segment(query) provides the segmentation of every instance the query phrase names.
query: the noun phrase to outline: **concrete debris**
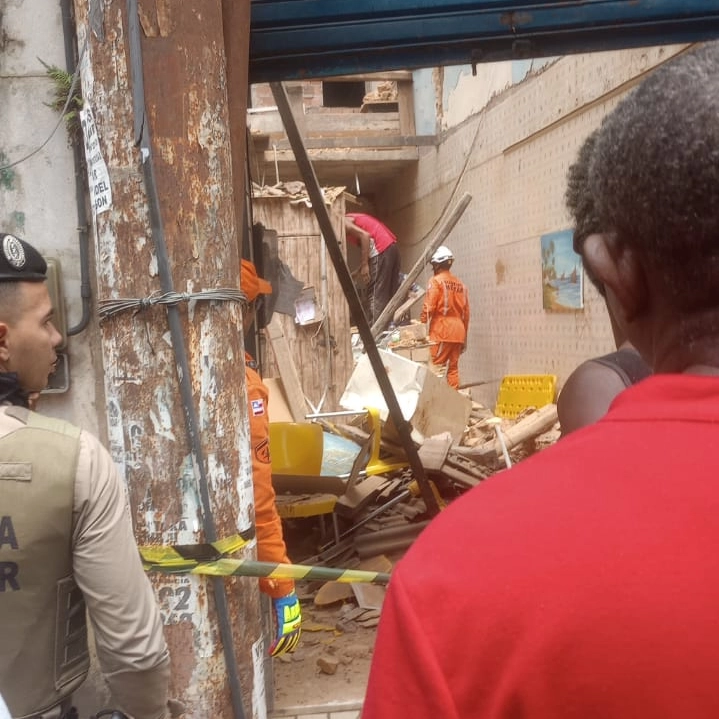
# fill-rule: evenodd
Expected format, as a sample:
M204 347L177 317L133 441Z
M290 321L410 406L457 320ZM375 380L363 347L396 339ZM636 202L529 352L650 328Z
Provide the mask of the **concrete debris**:
M362 626L366 628L371 628L376 627L379 623L379 617L374 617L367 620L364 620L357 622Z
M337 413L344 421L319 421L324 430L366 449L379 434L379 445L374 447L364 472L352 483L350 492L338 496L329 530L326 520L317 528L318 517L284 519L290 555L296 563L391 573L392 567L432 519L424 502L429 487L441 510L456 498L504 469L555 443L559 438L556 404L550 403L540 407L527 407L512 419L496 417L492 410L465 396L463 400L469 405L464 431L443 431L412 436L425 476L415 477L390 422L381 422L371 413ZM380 585L331 582L309 587L298 582L298 594L304 605L328 611L337 610L332 626L318 629L332 629L335 634L355 633L376 627L386 588ZM395 348L412 350L416 343L426 343L425 325L413 323L393 330ZM437 402L427 402L435 418L443 413L436 410ZM372 463L390 467L384 471L371 470ZM313 624L306 618L306 631L313 631ZM299 537L300 545L292 545L292 537ZM291 186L286 191L298 190Z
M378 83L377 87L365 95L363 99L364 103L383 101L384 102L396 102L398 97L397 83L389 80Z
M333 675L335 674L340 663L338 659L327 654L324 654L317 658L317 665L322 673Z
M253 181L252 186L252 192L253 198L281 197L287 198L291 204L297 204L302 203L311 208L311 202L307 191L304 182L299 181L279 182L272 186L264 185L260 185ZM343 186L335 187L323 187L322 191L326 204L331 205L341 194L345 193L346 188Z

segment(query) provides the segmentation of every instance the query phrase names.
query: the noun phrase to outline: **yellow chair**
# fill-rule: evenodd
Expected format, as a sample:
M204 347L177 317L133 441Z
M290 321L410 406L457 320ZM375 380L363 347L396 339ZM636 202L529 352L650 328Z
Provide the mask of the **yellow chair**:
M346 484L342 477L322 474L323 448L324 441L322 426L313 423L271 422L269 437L273 487L278 494L287 493L296 495L322 493L338 496L345 492Z
M269 438L273 473L297 475L319 475L321 471L323 450L323 431L321 426L315 423L271 422L269 426Z
M366 408L366 410L370 426L373 434L371 455L365 470L368 476L383 474L408 466L409 462L406 459L398 457L392 457L384 459L380 459L381 441L381 421L377 408Z
M341 477L321 475L323 451L323 431L321 426L313 423L271 422L269 428L270 455L272 466L272 481L276 494L276 504L279 516L284 519L316 517L320 518L322 537L326 535L325 516L331 514L335 539L338 542L339 530L334 512L338 496L344 493L346 486Z

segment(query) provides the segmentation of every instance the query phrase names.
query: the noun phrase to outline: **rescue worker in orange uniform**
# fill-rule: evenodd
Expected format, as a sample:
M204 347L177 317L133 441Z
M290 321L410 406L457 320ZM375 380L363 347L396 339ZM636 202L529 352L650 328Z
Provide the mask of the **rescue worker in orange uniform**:
M458 366L460 355L465 351L470 315L468 292L465 284L449 271L455 258L447 246L439 246L430 259L434 274L430 280L420 316L420 321L429 323L430 354L434 364L447 367L446 378L449 385L455 388L459 388L459 375Z
M268 390L256 370L257 364L249 353L245 353L245 379L248 398L255 509L255 520L258 560L265 562L290 563L286 550L281 521L275 503L275 493L271 479L271 464L269 446ZM272 599L275 634L269 651L272 656L294 651L299 641L301 629L301 608L296 594L294 581L290 579L275 579L264 577L260 580L260 589ZM248 304L243 310L243 327L246 335L255 321L258 297L273 292L270 283L258 276L254 264L243 259L241 263L240 288L247 297Z

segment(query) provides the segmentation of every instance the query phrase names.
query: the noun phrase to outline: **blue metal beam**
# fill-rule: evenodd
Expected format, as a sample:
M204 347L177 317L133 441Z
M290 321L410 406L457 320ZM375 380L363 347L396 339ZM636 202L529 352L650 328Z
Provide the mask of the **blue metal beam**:
M488 0L251 0L251 19L249 81L254 83L483 62L705 40L719 37L719 0Z

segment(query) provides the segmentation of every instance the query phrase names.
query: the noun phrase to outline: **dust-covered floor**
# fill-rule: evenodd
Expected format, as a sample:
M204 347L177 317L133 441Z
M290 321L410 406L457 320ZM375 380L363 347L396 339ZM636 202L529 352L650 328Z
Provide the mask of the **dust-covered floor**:
M303 616L301 641L293 654L273 659L274 710L292 707L309 707L362 701L364 697L380 614L386 588L382 585L365 583L359 585L336 582L299 582L295 585L301 602ZM317 547L317 537L313 536L312 523L300 521L285 526L285 537L291 559L302 563ZM362 560L344 557L332 562L333 566L372 572L389 573L404 552L399 551Z
M280 657L273 660L274 676L274 709L320 705L363 700L376 633L376 618L380 612L373 610L363 610L351 601L327 608L315 608L310 600L309 605L303 603L303 632L299 646L293 654Z

